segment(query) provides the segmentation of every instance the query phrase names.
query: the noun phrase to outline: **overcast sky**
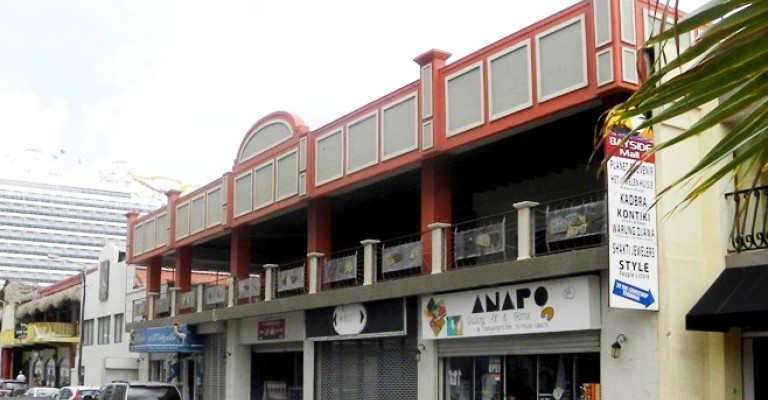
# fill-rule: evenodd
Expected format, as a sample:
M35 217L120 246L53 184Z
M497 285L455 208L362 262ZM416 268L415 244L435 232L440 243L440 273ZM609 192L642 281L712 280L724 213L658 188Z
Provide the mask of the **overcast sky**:
M382 2L327 0L232 1L94 0L4 0L0 2L0 167L25 149L36 148L55 155L67 170L77 169L78 161L88 168L115 159L127 160L136 174L173 177L189 184L204 185L230 170L239 145L248 129L266 114L280 110L297 113L312 130L418 78L419 68L412 58L434 47L453 53L449 63L578 2L571 0L522 1L518 0L441 1L389 0ZM680 0L680 9L690 12L704 0Z

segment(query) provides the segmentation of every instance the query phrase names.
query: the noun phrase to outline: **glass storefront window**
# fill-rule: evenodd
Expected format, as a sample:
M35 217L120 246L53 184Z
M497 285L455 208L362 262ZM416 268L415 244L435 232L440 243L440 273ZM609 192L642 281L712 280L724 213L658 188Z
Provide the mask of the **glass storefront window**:
M502 356L490 356L488 357L475 357L475 399L484 400L502 400L503 390Z
M445 398L449 400L472 400L473 360L471 357L462 357L460 358L451 358L446 360L446 365L445 369L446 373L445 382L446 386L445 390L446 394Z
M578 400L585 385L599 385L599 354L586 353L582 354L503 355L444 358L444 391L446 400Z

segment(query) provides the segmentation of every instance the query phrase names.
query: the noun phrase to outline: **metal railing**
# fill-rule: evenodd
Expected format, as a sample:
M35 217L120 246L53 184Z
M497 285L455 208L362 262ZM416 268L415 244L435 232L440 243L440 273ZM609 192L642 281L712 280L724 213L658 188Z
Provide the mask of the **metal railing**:
M739 252L749 250L764 249L768 248L768 185L754 188L738 191L726 194L726 200L731 200L733 203L733 222L730 234L728 252Z
M376 262L377 280L383 281L403 278L421 274L425 263L422 239L423 235L420 233L409 235L383 241L376 247Z
M452 258L452 268L457 269L464 268L507 260L513 260L517 258L517 211L511 211L468 221L453 224L450 235L447 239L448 246L448 253Z
M171 315L191 313L324 291L422 275L428 271L435 274L435 268L445 271L476 267L483 265L604 245L607 241L606 191L602 190L540 204L530 201L516 203L513 210L472 220L455 222L451 224L431 224L429 232L419 232L386 240L369 239L362 241L360 246L326 254L310 253L308 258L280 264L266 264L245 279L235 279L225 273L213 283L193 285L192 291L167 293L172 299ZM743 244L766 243L765 224L768 199L768 186L756 192L732 194L737 203L733 242ZM146 318L142 313L147 307L142 303L134 302L134 321ZM159 296L152 298L156 317L165 317ZM439 255L430 253L435 248L443 248ZM750 228L748 234L743 233L745 227Z
M355 247L350 249L334 252L322 262L321 282L323 287L335 288L362 285L363 281L363 247Z
M607 243L607 200L605 191L598 191L540 204L534 208L534 230L535 234L534 255L538 256L577 249L593 247Z
M282 298L304 294L308 293L308 284L307 261L306 259L295 261L289 263L279 264L275 271L276 276L273 277L273 293L275 298Z

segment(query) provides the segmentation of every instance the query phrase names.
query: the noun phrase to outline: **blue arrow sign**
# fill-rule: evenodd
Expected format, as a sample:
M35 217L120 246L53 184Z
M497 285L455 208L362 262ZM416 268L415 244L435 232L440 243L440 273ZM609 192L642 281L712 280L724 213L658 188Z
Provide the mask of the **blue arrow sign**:
M646 308L655 302L655 299L650 291L632 285L622 281L616 280L613 289L613 294L617 295L644 305Z

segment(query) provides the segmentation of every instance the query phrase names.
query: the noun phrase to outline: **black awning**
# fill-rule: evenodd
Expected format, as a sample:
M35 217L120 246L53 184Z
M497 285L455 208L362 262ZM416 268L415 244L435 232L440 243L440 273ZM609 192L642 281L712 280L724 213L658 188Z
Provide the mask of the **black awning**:
M726 268L689 312L686 316L686 329L701 331L727 331L733 327L737 327L748 330L768 330L768 265L737 268Z

